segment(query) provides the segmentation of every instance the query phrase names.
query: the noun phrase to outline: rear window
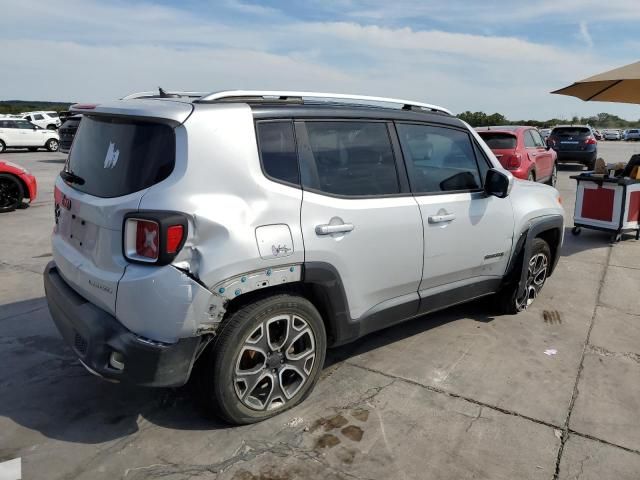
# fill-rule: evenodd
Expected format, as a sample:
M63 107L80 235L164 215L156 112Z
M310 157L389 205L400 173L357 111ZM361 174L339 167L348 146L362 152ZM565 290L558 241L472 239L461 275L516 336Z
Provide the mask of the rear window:
M515 149L517 144L517 140L515 136L510 134L505 133L491 132L478 132L481 137L489 147L489 148L493 150L510 149Z
M175 163L175 137L173 128L163 124L120 119L85 116L80 124L68 161L67 169L84 180L84 184L72 184L73 188L95 196L107 198L122 196L147 188L167 178L173 170Z
M552 134L560 136L587 136L591 134L590 128L582 127L558 127L553 130Z
M47 113L48 116L52 118L57 118L59 117L58 113L52 112L51 113Z

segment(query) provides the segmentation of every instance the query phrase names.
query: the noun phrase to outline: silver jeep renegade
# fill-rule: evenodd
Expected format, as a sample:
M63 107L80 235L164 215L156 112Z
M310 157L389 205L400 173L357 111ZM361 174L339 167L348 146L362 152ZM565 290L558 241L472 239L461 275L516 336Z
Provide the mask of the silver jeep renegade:
M249 423L268 418L299 403L310 393L323 367L326 349L429 312L491 294L504 312L515 313L530 306L556 265L563 238L563 211L557 190L544 185L516 180L502 167L474 130L441 107L397 99L303 92L228 91L209 94L164 92L136 94L112 103L74 107L84 116L64 169L56 180L53 258L43 275L50 312L61 334L89 371L106 379L150 386L180 386L194 374L207 405L230 423Z

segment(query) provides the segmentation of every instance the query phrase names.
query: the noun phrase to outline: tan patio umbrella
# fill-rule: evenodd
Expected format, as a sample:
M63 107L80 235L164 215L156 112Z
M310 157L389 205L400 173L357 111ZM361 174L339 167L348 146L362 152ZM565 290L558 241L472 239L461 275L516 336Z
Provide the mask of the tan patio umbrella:
M553 94L559 94L577 97L585 101L601 101L640 104L640 62L637 62L596 75L574 83L564 88L550 92Z

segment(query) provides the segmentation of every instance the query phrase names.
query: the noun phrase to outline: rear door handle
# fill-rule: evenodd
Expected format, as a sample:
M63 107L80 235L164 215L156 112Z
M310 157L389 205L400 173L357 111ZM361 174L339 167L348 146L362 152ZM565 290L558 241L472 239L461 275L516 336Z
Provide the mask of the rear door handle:
M350 223L343 223L345 224L329 225L330 224L317 225L315 229L317 235L327 235L335 233L346 233L354 230L354 225Z
M456 215L452 213L452 214L433 215L428 217L428 222L431 223L437 223L448 222L453 221L456 217Z

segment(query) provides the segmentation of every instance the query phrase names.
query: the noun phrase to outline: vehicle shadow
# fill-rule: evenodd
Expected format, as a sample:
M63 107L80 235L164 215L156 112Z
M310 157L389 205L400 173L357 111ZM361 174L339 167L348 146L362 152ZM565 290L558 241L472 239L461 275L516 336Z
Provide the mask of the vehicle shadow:
M80 365L74 353L63 343L50 318L44 298L0 306L0 360L2 365L14 365L12 371L0 370L0 386L4 398L0 405L0 415L27 429L38 432L48 438L74 443L97 444L122 438L140 431L146 422L166 428L190 431L208 431L232 427L207 413L198 401L194 380L183 387L156 389L109 383L90 374ZM351 344L329 350L324 370L351 357L464 318L469 318L481 322L490 322L494 317L487 315L485 302L477 301L437 313L426 315L367 336ZM17 433L14 437L5 438L15 449L28 448L29 444L21 445L21 441L27 442L31 436Z
M63 158L59 159L52 159L38 160L39 163L54 164L63 164L66 162L66 158Z

